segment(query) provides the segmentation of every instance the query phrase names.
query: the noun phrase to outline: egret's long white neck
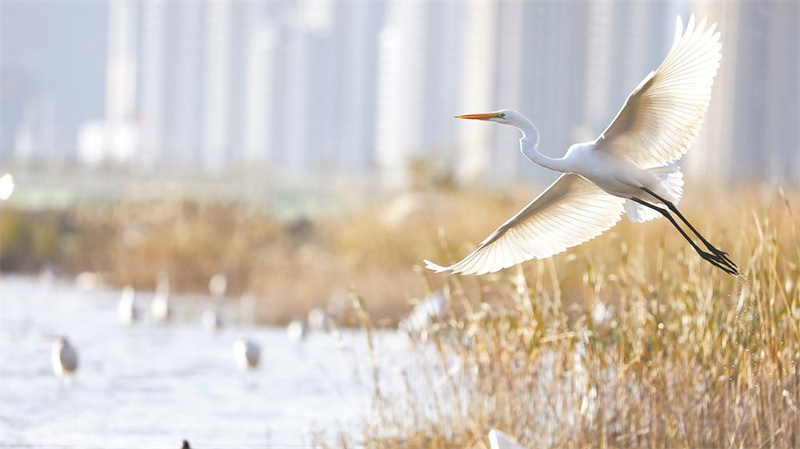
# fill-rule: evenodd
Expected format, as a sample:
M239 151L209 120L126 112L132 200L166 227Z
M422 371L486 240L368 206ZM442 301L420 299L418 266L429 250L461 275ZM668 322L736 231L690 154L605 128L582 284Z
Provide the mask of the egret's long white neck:
M522 153L531 161L539 165L552 170L562 172L569 172L564 158L552 158L543 154L538 151L539 139L539 131L531 121L524 117L520 116L518 122L513 124L522 132L523 136L520 140L520 148Z

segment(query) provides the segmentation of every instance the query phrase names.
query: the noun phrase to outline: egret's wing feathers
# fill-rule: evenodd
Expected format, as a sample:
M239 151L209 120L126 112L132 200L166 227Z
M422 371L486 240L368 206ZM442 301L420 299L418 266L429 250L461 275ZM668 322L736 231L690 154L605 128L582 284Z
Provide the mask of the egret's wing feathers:
M682 21L677 19L675 40L667 56L658 69L651 73L635 88L614 120L597 141L597 150L614 153L629 160L641 168L646 169L665 165L682 157L696 138L702 124L710 102L711 90L721 59L720 35L714 24L707 28L705 18L695 27L695 17L691 16L685 32L682 32Z
M471 253L462 260L446 268L425 260L427 268L440 272L450 272L454 274L485 274L515 265L528 260L546 258L596 237L616 224L624 210L624 199L608 194L592 183L575 174L564 174L527 206L496 230Z

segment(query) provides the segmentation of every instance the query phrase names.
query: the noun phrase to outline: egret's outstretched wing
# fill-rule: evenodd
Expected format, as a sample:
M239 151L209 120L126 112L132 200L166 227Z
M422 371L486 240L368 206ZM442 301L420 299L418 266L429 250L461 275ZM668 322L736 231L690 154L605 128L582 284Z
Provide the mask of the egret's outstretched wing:
M598 139L596 148L626 158L641 168L646 169L665 165L682 157L696 138L702 124L710 101L712 85L719 66L721 55L720 35L714 24L707 28L705 18L695 27L695 19L692 14L685 32L682 32L682 20L677 18L675 39L667 56L658 69L650 74L635 88L614 120Z
M624 199L610 195L577 174L563 174L546 190L522 210L496 230L471 253L459 262L448 267L442 267L425 260L427 268L440 272L450 272L456 274L485 274L515 265L528 260L546 258L596 237L616 224L624 210Z

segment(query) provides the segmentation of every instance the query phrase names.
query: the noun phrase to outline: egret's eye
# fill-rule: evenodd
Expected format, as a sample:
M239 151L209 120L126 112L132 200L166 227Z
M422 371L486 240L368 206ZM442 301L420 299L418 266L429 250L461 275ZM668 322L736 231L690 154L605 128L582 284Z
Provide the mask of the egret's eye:
M506 114L505 113L501 113L500 115L501 116L499 117L504 119L506 116Z

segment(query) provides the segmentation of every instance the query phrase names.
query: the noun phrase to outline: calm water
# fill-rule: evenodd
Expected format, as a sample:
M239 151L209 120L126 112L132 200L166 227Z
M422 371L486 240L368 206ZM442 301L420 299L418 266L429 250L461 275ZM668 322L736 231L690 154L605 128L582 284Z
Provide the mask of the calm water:
M186 437L194 447L296 447L309 445L313 434L323 433L331 442L339 429L357 433L371 412L369 363L362 334L346 332L340 339L328 334L312 334L303 344L289 340L283 328L261 328L229 325L215 334L200 326L198 300L173 302L178 318L174 324L164 326L145 321L128 328L117 321L118 291L81 291L67 284L46 285L33 278L4 277L0 279L0 444L5 447L25 446L177 448ZM41 336L55 333L67 335L79 352L80 364L76 377L66 384L53 376L50 359L51 343ZM262 347L262 364L255 372L241 372L235 368L230 345L240 335L257 341ZM393 366L405 355L405 341L394 333L379 338L380 365ZM139 294L139 306L147 306L151 295Z

